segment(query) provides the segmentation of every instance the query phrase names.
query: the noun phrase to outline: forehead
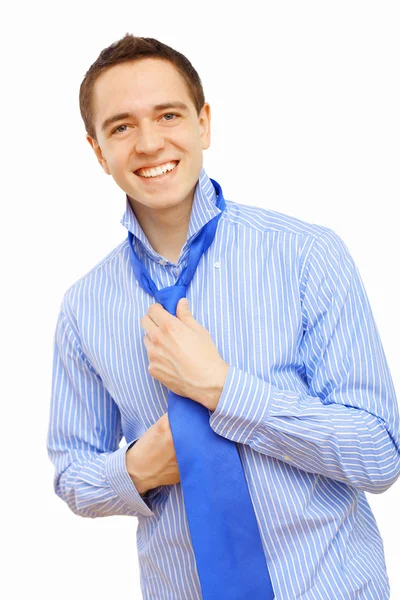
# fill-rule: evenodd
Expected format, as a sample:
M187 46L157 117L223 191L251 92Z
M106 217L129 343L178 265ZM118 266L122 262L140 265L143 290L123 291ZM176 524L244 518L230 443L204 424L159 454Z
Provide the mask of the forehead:
M99 76L93 87L92 105L96 123L115 112L133 112L138 115L145 114L151 106L162 103L180 100L194 108L186 82L174 65L169 61L151 58L147 58L116 65L108 69Z

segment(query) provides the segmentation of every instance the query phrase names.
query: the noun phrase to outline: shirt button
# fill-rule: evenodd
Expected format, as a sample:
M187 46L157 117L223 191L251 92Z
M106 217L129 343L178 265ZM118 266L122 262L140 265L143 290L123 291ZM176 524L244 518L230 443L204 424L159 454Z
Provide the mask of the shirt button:
M160 260L159 263L160 265L164 266L168 263L164 260Z
M215 262L214 265L214 267L219 268L220 266L220 262Z
M283 455L283 459L287 461L291 461L291 457L287 455Z
M174 269L173 273L176 275L180 274L179 273L179 269L177 268L175 269Z

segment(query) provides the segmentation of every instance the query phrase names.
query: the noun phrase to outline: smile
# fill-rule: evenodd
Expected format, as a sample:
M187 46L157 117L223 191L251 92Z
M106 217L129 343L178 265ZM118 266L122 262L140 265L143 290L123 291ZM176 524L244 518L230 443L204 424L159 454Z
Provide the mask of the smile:
M172 161L163 164L156 167L145 168L139 169L134 173L140 177L149 178L162 177L166 174L174 170L180 161Z

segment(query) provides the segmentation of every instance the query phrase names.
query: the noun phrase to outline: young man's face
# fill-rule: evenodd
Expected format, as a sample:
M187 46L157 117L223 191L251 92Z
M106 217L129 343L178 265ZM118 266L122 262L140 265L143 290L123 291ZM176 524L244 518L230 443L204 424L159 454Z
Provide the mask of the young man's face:
M206 103L198 116L184 80L173 64L164 60L148 58L113 66L100 75L94 86L92 102L97 142L88 135L88 140L91 144L101 165L106 173L111 175L120 187L131 199L133 207L139 205L153 209L166 209L185 203L191 203L195 187L202 168L202 150L208 148L210 143L210 106ZM147 168L171 162L178 165L167 174L147 177L142 175L155 175L154 171L140 171L141 168ZM183 103L182 107L161 107L174 103Z

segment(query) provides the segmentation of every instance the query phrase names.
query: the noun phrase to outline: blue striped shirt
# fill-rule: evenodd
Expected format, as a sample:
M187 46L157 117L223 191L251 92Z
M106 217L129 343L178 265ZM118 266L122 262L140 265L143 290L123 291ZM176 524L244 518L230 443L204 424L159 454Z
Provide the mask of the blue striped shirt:
M380 339L360 276L345 244L332 230L270 210L226 200L226 208L219 222L215 240L201 259L187 294L193 316L209 331L222 358L229 364L228 375L216 410L210 413L210 425L216 433L237 443L256 516L277 600L384 600L390 596L381 537L364 492L382 493L394 482L400 473L399 416L393 384ZM90 518L125 514L138 517L137 542L141 587L144 600L201 600L201 592L185 512L181 484L154 488L141 498L125 468L125 450L167 411L167 388L147 372L148 360L140 321L155 300L137 284L129 259L129 246L126 239L65 292L56 326L48 450L55 467L54 490L76 514ZM215 190L203 168L196 188L187 237L177 264L164 259L150 245L127 200L122 225L134 234L135 248L158 288L173 285L187 263L190 244L203 225L221 211L215 206Z

